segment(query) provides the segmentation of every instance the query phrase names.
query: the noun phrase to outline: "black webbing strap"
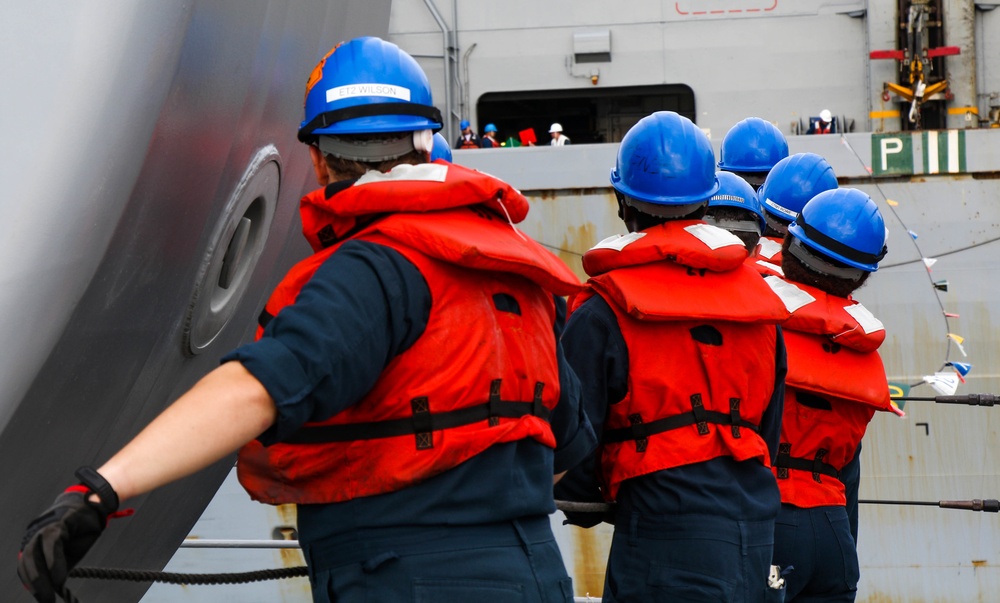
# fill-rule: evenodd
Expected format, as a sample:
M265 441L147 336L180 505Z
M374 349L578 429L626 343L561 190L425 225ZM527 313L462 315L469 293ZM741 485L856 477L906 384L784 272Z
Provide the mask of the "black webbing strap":
M811 240L827 249L848 259L856 262L868 264L875 264L882 260L887 253L887 248L884 244L880 252L874 254L856 250L826 235L805 222L804 216L800 213L795 222L802 228L806 236Z
M429 120L438 124L443 124L442 114L437 107L407 102L388 102L359 105L340 109L319 114L299 130L298 135L299 142L311 144L314 138L313 132L317 129L325 128L332 124L355 118L385 115L405 115L425 117Z
M707 416L708 416L701 398L701 394L693 394L690 398L693 414L699 435L703 436L708 435L709 431Z
M428 397L419 397L411 400L411 417L383 421L330 425L312 425L303 427L282 442L288 444L314 444L375 439L407 435L415 435L417 450L433 448L433 432L485 421L491 426L497 426L501 418L520 418L526 416L535 416L547 421L551 412L542 404L541 393L544 387L543 383L536 383L533 401L506 401L499 398L500 379L491 382L490 397L486 403L456 410L435 413L431 411Z
M741 438L740 427L740 422L741 420L739 412L740 398L730 398L730 407L731 429L732 436L735 438Z
M644 423L640 414L629 415L630 427L605 430L602 439L604 444L617 443L633 440L637 441L637 452L644 452L650 436L672 430L694 425L698 426L698 433L703 436L709 434L709 423L732 426L734 437L740 437L739 428L747 428L758 432L758 426L739 417L739 398L730 399L730 413L705 410L700 393L691 396L692 411Z
M116 492L108 481L99 473L93 468L89 466L85 466L77 469L74 474L76 478L93 493L98 496L103 511L113 513L117 511L119 507L119 498Z
M777 479L787 479L789 475L789 469L811 472L814 480L822 484L821 475L826 475L840 480L840 471L823 461L829 451L825 449L819 449L813 459L804 458L791 456L791 443L780 443L778 455L773 465L778 468Z

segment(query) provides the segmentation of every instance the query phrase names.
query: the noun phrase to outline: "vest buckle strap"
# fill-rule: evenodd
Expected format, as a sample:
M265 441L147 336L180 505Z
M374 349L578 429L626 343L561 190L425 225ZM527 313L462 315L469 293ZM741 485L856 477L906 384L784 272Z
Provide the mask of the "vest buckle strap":
M501 389L502 379L496 379L490 382L490 392L487 404L488 406L488 426L493 427L499 425L500 418L499 415L499 404L501 401L500 391Z
M814 459L812 477L818 483L822 483L821 476L824 464L823 460L829 451L821 448L817 452Z
M778 456L775 461L775 465L778 469L777 474L777 479L788 479L789 475L789 467L782 464L782 461L787 460L790 456L790 451L791 445L788 443L779 443L779 449Z
M433 447L433 436L432 432L433 426L429 406L429 401L427 397L418 397L411 400L411 407L413 414L412 418L417 450L423 450Z
M703 436L708 435L710 431L708 425L707 413L704 408L702 398L700 393L696 393L691 395L690 399L691 401L694 418L699 435Z
M636 451L642 453L646 451L648 444L648 428L643 422L641 414L636 413L629 415L629 419L631 426L632 439L636 440Z
M337 442L345 442L411 435L416 435L418 451L433 447L432 432L470 425L485 421L491 426L498 425L501 419L518 419L531 415L543 421L549 421L551 412L541 401L542 383L535 383L535 400L508 401L500 398L500 378L491 382L489 400L483 403L453 410L431 413L426 395L411 399L411 416L380 421L321 425L306 425L282 441L286 444L321 444Z
M778 468L777 475L778 479L786 479L790 476L788 470L791 469L810 472L814 481L822 483L821 475L840 479L840 471L824 461L830 450L819 449L812 459L791 456L791 443L780 443L778 455L773 466Z
M741 438L741 434L740 429L741 419L739 411L740 398L730 398L730 414L732 422L731 429L732 437L737 439Z
M691 426L697 426L700 435L707 435L710 429L708 423L720 425L736 426L757 432L759 427L737 416L737 424L733 423L734 419L733 414L706 410L700 405L701 397L696 394L699 405L695 405L695 396L692 396L693 411L643 422L639 414L632 414L628 416L630 426L615 428L606 428L602 435L602 442L606 444L619 443L631 440L647 439L654 435Z
M541 417L546 411L543 402L542 396L545 384L542 382L536 382L534 391L534 395L532 403L532 414L537 417Z

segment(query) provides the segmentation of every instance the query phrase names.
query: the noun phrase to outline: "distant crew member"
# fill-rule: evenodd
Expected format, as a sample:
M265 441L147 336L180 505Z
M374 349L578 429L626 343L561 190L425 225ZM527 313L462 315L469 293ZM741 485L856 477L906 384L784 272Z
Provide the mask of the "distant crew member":
M718 166L720 170L735 173L744 179L757 191L763 183L769 172L777 162L789 155L788 145L784 136L775 125L758 117L749 117L732 126L722 141Z
M781 493L782 507L776 523L774 563L782 567L793 567L786 577L786 603L849 603L855 601L859 574L856 542L848 512L852 495L856 506L858 475L857 457L866 428L876 411L893 411L884 367L877 350L885 338L884 325L850 295L875 271L886 253L884 221L874 201L861 190L846 188L821 192L806 204L790 226L783 243L782 264L786 281L774 289L787 300L793 316L783 324L788 360L781 442L773 467Z
M550 127L549 132L551 137L550 146L564 146L570 144L570 138L563 134L563 129L560 123L553 123Z
M338 45L319 62L309 79L299 139L307 144L319 187L300 203L304 233L316 253L293 267L266 303L256 341L237 349L100 468L78 470L79 480L28 526L18 566L19 577L39 601L50 602L123 501L204 468L241 447L237 467L240 481L255 500L271 504L297 503L299 541L306 559L314 601L518 601L541 603L572 600L571 584L550 526L553 477L578 463L598 442L578 403L579 384L560 351L561 297L579 291L578 279L557 257L511 225L523 220L530 205L517 190L490 175L453 164L428 162L433 130L442 125L426 76L412 57L381 38L363 37ZM392 96L328 95L328 90L349 90L361 84L393 92Z
M820 113L817 119L810 120L810 127L807 132L807 134L828 134L836 132L831 112L827 109L823 109Z
M779 161L772 169L758 192L758 197L765 214L766 228L758 244L756 267L764 274L781 274L781 246L789 225L798 215L802 208L812 197L821 192L837 188L838 182L832 167L823 157L814 153L797 153Z
M590 277L585 292L574 298L563 342L567 357L581 380L585 407L603 441L595 459L569 472L557 485L557 499L588 501L600 498L615 502L614 531L604 590L605 602L693 601L760 602L767 600L774 523L781 502L769 462L777 453L786 358L779 324L789 313L764 279L743 263L749 254L739 238L701 220L709 199L718 191L714 152L707 136L687 118L664 110L641 119L623 138L610 179L628 235L607 238L585 254L582 265ZM602 520L578 516L570 519L588 527Z
M470 122L467 120L461 120L460 125L461 133L455 145L455 149L473 149L480 148L481 145L480 140L472 128Z
M498 142L496 138L497 132L497 127L492 123L488 123L484 129L484 134L481 140L481 148L493 148L501 146L500 142Z

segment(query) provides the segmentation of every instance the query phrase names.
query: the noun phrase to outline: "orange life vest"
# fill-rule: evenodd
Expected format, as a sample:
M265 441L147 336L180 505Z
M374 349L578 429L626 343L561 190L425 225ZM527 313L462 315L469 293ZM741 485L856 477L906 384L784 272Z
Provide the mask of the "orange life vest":
M769 457L766 443L756 432L774 389L776 325L789 315L763 278L743 263L748 253L740 240L728 232L698 221L675 221L601 243L584 256L584 268L591 277L584 292L573 300L576 308L594 293L606 299L616 315L629 355L629 391L623 400L610 406L601 448L601 471L605 497L614 501L621 481L670 468L726 456L742 461L754 458L768 467Z
M804 508L846 504L846 492L838 474L853 457L876 410L893 411L883 365L877 350L885 338L883 325L859 303L849 298L835 297L805 284L780 281L784 285L774 288L793 310L791 318L782 326L788 357L788 370L779 454L773 465L783 502Z
M556 257L508 223L522 220L528 204L518 192L495 178L456 165L428 164L364 178L329 198L320 189L303 198L302 217L307 238L322 249L321 232L335 238L354 229L365 208L375 214L392 212L349 235L349 239L368 241L391 247L412 262L426 280L433 302L424 332L411 347L390 361L372 390L359 402L322 422L309 423L285 442L265 447L255 440L239 451L238 479L254 499L268 503L331 503L400 490L454 467L495 444L529 438L554 447L555 439L546 420L560 393L553 329L555 310L552 294L566 295L580 288L575 275ZM344 241L338 240L294 267L269 299L265 312L274 316L291 303L316 270ZM519 312L495 310L496 296L502 296Z

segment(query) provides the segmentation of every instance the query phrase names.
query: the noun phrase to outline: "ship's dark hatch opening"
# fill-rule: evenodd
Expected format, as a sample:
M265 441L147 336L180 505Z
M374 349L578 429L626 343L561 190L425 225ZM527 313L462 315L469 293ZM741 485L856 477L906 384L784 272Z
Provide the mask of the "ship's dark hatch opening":
M665 110L674 111L695 121L694 91L686 85L664 85L609 88L600 87L563 90L506 92L487 93L481 96L477 103L478 122L474 126L480 135L487 123L494 123L498 130L497 140L504 141L509 137L517 139L520 131L533 128L539 145L549 145L549 127L554 122L560 123L573 144L620 142L627 130L642 118L656 111Z

